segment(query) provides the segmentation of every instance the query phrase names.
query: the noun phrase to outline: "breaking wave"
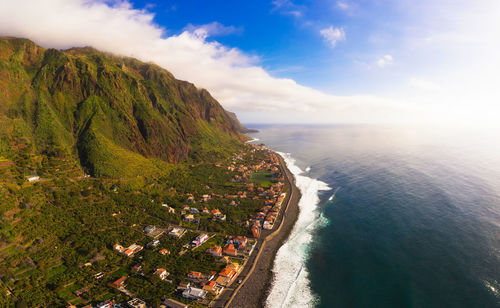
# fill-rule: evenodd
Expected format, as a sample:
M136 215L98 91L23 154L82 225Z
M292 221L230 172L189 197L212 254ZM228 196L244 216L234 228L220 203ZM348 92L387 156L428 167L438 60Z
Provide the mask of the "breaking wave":
M313 307L316 300L313 295L309 286L309 274L305 266L314 230L319 227L328 223L328 220L318 212L319 196L319 191L332 189L326 183L303 175L304 171L297 166L295 160L291 157L289 153L279 153L284 159L289 170L293 173L296 182L296 186L300 189L302 196L299 202L300 213L289 238L278 251L274 262L273 269L274 278L269 295L266 301L266 307Z
M245 141L247 142L245 143L250 143L261 140L258 138L252 138L252 140Z

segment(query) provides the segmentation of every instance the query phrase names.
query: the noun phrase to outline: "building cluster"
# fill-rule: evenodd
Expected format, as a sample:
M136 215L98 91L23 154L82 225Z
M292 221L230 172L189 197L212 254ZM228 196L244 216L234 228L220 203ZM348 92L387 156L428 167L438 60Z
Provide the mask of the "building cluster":
M214 246L207 249L206 253L218 257L228 256L231 257L245 257L250 256L255 246L255 240L250 240L244 236L235 236L228 239L223 247L219 246Z
M224 214L218 209L209 210L207 207L203 207L200 212L198 208L187 206L189 205L184 205L182 211L181 210L181 215L183 215L183 221L191 223L194 223L200 220L200 216L211 216L214 221L218 220L223 221L227 220L226 219L226 215Z
M227 169L233 172L231 181L242 183L234 186L239 188L225 194L214 194L207 185L207 193L202 195L196 195L188 193L182 207L174 208L165 203L160 205L173 214L179 213L183 221L191 223L200 223L200 219L210 219L214 221L226 221L226 215L222 211L225 207L218 202L210 202L214 199L226 199L229 206L235 207L248 202L242 199L258 199L259 204L262 200L262 207L246 221L240 222L250 228L253 237L239 236L229 236L222 240L217 240L219 234L207 232L198 234L194 239L190 238L180 251L179 256L190 250L196 249L206 243L200 250L209 245L207 241L212 237L216 236L217 245L208 248L205 252L216 257L216 262L224 263L224 267L221 271L201 272L191 269L178 285L176 295L185 299L195 301L199 304L206 305L234 283L240 274L254 249L263 230L270 230L274 228L285 199L285 181L279 165L278 156L261 145L252 145L251 153L258 151L266 151L269 155L264 159L254 159L253 153L250 159L253 163L245 164L243 157L249 153L241 151L234 156ZM161 247L160 237L166 234L180 239L190 228L174 225L163 228L148 224L141 232L149 238L145 248L150 249L155 249L155 253L165 256L170 255L170 250ZM179 274L174 268L169 268L169 258L165 258L165 262L151 268L143 264L147 271L145 276L142 264L144 255L134 259L140 262L132 266L132 271L144 278L148 277L172 283L173 277ZM119 304L111 300L101 303L99 307L146 307L146 303L128 291L125 284L129 276L124 276L108 284L126 295L133 300ZM113 250L125 256L132 258L144 248L137 244L124 247L118 243L113 246ZM187 307L189 306L171 298L162 298L162 307ZM254 172L259 172L272 175L270 181L260 185L256 177L252 178ZM83 288L76 291L78 297L89 290ZM216 167L222 167L222 163L217 163ZM99 273L100 277L95 279L101 279L104 274Z
M252 217L250 221L252 234L255 238L259 238L263 229L269 230L273 229L275 223L278 217L285 198L285 193L283 193L283 186L281 182L273 189L269 190L275 193L279 193L273 195L268 199L264 201L264 206L256 213Z
M128 257L133 257L134 255L142 250L143 250L143 246L142 246L135 244L136 243L130 245L129 247L125 248L119 244L118 243L113 246L113 248L114 250Z
M214 271L207 273L203 273L195 271L189 271L186 277L186 281L183 281L178 285L177 290L182 297L192 300L203 300L209 292L215 296L219 295L224 289L232 284L241 272L243 268L243 266L235 262L230 262L227 266L218 273Z

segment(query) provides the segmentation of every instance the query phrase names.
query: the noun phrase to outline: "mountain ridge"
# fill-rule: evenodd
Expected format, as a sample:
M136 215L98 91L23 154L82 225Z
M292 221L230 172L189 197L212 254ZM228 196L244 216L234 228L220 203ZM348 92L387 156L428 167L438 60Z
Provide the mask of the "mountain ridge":
M26 39L2 37L0 41L0 91L4 94L0 98L0 138L1 142L0 155L6 155L18 146L19 140L26 141L34 152L53 157L75 157L86 172L96 176L102 175L115 177L157 172L170 164L188 160L209 160L226 155L248 138L241 133L248 132L233 113L227 111L204 89L198 89L194 84L176 79L171 73L155 64L142 62L136 59L103 52L91 47L78 47L65 50L45 49Z

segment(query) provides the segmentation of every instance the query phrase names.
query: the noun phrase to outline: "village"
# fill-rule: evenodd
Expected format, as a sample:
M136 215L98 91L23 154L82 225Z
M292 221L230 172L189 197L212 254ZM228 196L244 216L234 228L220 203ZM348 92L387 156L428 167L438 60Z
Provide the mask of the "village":
M119 292L128 300L119 302L114 298L98 303L96 307L150 307L150 304L140 298L128 286L129 281L139 278L144 280L161 281L171 293L161 295L161 307L212 306L224 289L241 283L239 276L245 267L251 266L248 262L264 232L274 229L286 195L284 179L277 155L262 145L252 145L247 152L241 151L235 154L226 164L219 162L214 164L214 168L225 170L231 174L229 181L236 188L224 193L206 192L202 194L187 192L184 197L185 202L180 206L174 206L167 203L153 200L157 207L171 215L178 215L181 220L178 224L166 221L162 224L140 226L136 224L131 225L134 231L142 234L149 240L138 242L115 242L111 248L116 255L122 258L127 267L119 270L124 273L116 279L106 281L106 276L112 276L103 271L95 272L94 279L107 282L108 287ZM260 205L256 210L247 213L247 219L240 222L246 232L242 234L228 234L224 232L204 230L204 222L211 223L229 224L230 209L238 207L245 200L252 200ZM195 264L180 271L179 264L183 265L182 258L194 255L203 260L203 269ZM89 290L85 288L74 291L75 295L80 296ZM245 163L249 157L253 158L254 164ZM214 206L222 201L226 204L218 207ZM262 159L255 159L258 153ZM113 187L115 194L120 192ZM89 305L83 307L93 307Z

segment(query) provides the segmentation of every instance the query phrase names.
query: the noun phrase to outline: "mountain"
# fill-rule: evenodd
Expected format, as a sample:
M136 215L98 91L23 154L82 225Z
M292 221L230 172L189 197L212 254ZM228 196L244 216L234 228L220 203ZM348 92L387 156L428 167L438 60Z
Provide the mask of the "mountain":
M258 130L252 129L250 129L241 124L237 117L235 113L225 110L226 114L233 125L239 132L245 134L250 133L254 133L258 132Z
M92 175L114 177L153 174L161 171L170 164L186 161L212 160L226 156L246 139L241 133L248 131L239 122L234 114L228 112L205 90L185 81L177 80L171 73L152 63L145 63L135 59L108 54L89 47L65 50L45 49L26 39L10 38L0 38L0 136L0 157L7 157L22 148L42 157L49 157L74 159L81 168Z

